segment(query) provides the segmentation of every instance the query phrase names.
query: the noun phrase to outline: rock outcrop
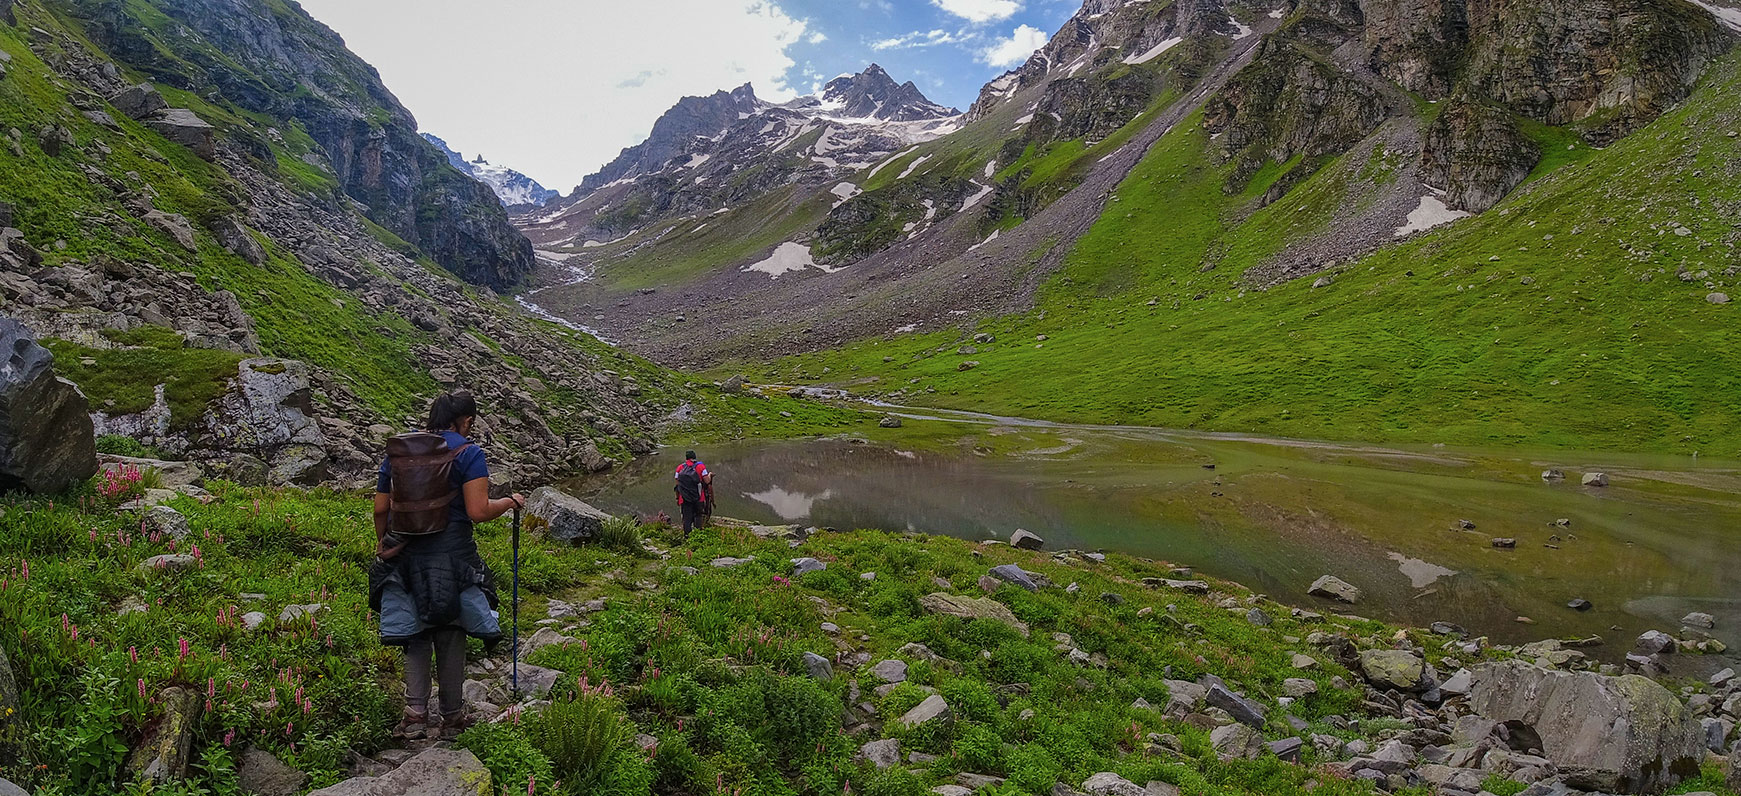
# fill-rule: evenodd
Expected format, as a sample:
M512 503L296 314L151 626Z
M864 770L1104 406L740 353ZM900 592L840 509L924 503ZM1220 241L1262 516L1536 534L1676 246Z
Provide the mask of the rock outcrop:
M128 759L127 770L130 777L161 785L186 778L195 733L198 727L202 710L202 695L180 687L170 687L156 695L163 712L140 745L134 749Z
M378 777L358 777L312 792L308 796L493 796L496 792L490 773L471 751L436 748L428 749L411 758L394 771Z
M1461 98L1449 102L1426 131L1421 177L1428 183L1445 191L1445 204L1452 209L1479 212L1490 209L1526 179L1542 156L1540 147L1522 132L1512 114L1502 108Z
M531 521L530 528L541 529L546 536L553 541L577 544L598 538L604 522L611 519L610 515L553 487L540 487L527 498L526 512Z
M1503 724L1520 745L1537 748L1561 770L1567 784L1579 789L1621 793L1650 793L1671 786L1685 777L1697 776L1705 747L1702 726L1668 690L1652 680L1636 675L1607 677L1592 673L1547 670L1518 661L1476 667L1470 706L1481 716Z
M11 318L0 317L0 493L20 487L35 492L62 492L97 472L95 441L86 398L75 385L55 375L53 356L36 342L30 331Z
M987 598L974 598L938 593L933 593L921 597L919 602L922 608L931 613L965 619L988 619L1006 624L1024 636L1029 635L1029 626L1022 622L1003 604Z

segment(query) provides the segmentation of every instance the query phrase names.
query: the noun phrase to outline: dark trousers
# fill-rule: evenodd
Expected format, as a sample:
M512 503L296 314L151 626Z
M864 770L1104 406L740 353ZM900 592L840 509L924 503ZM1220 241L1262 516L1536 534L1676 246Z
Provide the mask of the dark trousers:
M686 536L696 527L700 526L701 507L699 503L686 501L680 504L680 510L684 532Z
M422 712L427 710L431 687L432 654L442 716L450 718L459 716L463 708L463 692L467 643L466 631L456 627L449 626L430 630L412 638L405 646L406 692L407 711Z

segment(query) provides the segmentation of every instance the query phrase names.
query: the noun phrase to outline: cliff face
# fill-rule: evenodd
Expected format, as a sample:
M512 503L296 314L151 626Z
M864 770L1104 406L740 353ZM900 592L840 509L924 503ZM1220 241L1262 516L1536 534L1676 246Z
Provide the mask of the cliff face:
M1709 13L1681 0L1598 0L1581 3L1559 3L1540 0L1364 0L1360 4L1365 20L1364 41L1373 70L1428 99L1445 99L1458 89L1548 125L1580 125L1593 142L1604 145L1643 125L1689 95L1696 75L1710 60L1726 51L1733 41Z
M469 282L503 289L520 283L533 265L531 246L507 223L507 216L489 189L452 168L439 150L419 137L415 119L383 85L376 71L347 50L341 38L291 4L254 0L154 0L149 3L126 3L119 0L60 0L56 3L80 21L96 42L118 60L159 82L296 126L313 139L343 194L364 205L368 218L426 252L432 259Z

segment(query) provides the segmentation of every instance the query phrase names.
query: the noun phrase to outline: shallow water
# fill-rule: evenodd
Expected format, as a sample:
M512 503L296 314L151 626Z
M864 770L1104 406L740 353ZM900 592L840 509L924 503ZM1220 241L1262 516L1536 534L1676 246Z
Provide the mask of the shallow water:
M717 474L720 514L759 522L933 532L973 539L1004 538L1020 527L1044 536L1048 549L1114 550L1160 559L1245 584L1282 601L1327 611L1347 609L1304 594L1314 578L1333 573L1366 592L1355 612L1413 626L1448 620L1504 643L1601 635L1610 643L1591 654L1616 661L1644 629L1681 630L1680 617L1696 609L1718 616L1717 636L1735 652L1741 641L1741 464L1677 458L1437 448L1406 449L1112 427L1067 426L962 414L926 413L951 422L908 422L913 448L838 440L765 442L711 447L703 457ZM603 509L623 512L673 511L670 478L682 448L671 449L575 489ZM1586 470L1609 473L1608 488L1583 488L1578 479ZM1548 466L1566 470L1565 482L1544 482L1539 475ZM1596 605L1582 614L1565 606L1580 596ZM1516 538L1516 550L1492 548L1493 537Z

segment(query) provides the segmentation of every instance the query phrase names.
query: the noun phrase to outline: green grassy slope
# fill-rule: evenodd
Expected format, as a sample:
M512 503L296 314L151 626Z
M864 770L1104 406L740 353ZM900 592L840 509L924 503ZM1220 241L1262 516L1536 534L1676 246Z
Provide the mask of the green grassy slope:
M1009 778L999 794L1046 793L1054 782L1078 783L1099 770L1178 784L1186 794L1365 794L1371 787L1320 773L1310 744L1303 764L1217 760L1202 729L1133 703L1168 704L1164 679L1216 675L1269 706L1268 738L1293 736L1283 712L1310 721L1309 732L1374 742L1407 726L1381 717L1333 727L1324 717L1359 715L1361 693L1333 685L1356 676L1298 639L1315 630L1391 640L1395 628L1334 617L1310 624L1232 584L1214 583L1218 596L1143 587L1142 577L1167 577L1167 564L1114 555L1097 564L952 539L863 532L817 535L798 547L726 528L700 531L686 545L655 528L655 543L674 546L668 563L639 550L632 534L612 547L567 548L528 534L521 554L522 622L529 633L556 597L573 604L603 596L608 608L567 632L578 641L534 652L530 662L564 671L561 694L580 678L613 684L616 695L597 704L621 726L659 738L657 754L610 753L598 772L565 771L529 733L536 720L479 729L463 739L496 773L494 793L527 793L526 774L538 772L535 793L576 793L554 783L590 772L611 783L585 793L878 794L916 796L964 771ZM399 712L399 655L377 643L365 585L373 545L363 497L325 492L281 493L214 484L215 502L176 499L194 534L179 544L142 537L138 520L95 498L8 504L0 522L4 643L21 685L20 717L31 738L29 757L0 772L41 794L113 793L126 751L165 709L148 698L177 685L211 699L195 727L191 781L172 788L135 787L129 793L235 794L239 749L256 744L311 775L311 788L341 780L346 753L372 754L390 744L386 731ZM946 618L924 612L918 600L933 591L979 596L976 579L993 565L1015 562L1059 585L1033 594L1005 584L989 596L1032 627L1027 637L996 621ZM864 738L842 732L842 709L863 702L905 750L935 755L933 762L879 772L852 758ZM801 654L857 651L909 661L908 684L874 695L867 671L842 665L827 682L806 678ZM930 688L947 698L956 720L948 725L901 729L894 720L925 697ZM510 551L504 522L477 531L485 560L505 574ZM1284 712L1275 701L1286 677L1309 677L1321 690ZM141 561L173 550L199 557L187 571L141 572ZM1109 659L1105 668L1070 663L1054 635L1067 632L1072 646ZM793 556L820 557L829 569L788 581ZM324 605L312 619L275 620L283 605ZM1244 615L1253 605L1276 619L1273 627L1254 627ZM718 555L756 559L733 570L707 566ZM1148 746L1150 732L1174 736L1177 753ZM1321 668L1302 673L1290 664L1295 652L1316 658ZM252 610L270 617L258 630L244 630L239 617ZM1437 662L1443 654L1423 632L1408 633ZM909 642L922 642L946 662L899 650ZM1241 602L1237 612L1215 605L1228 594ZM146 610L116 611L130 597ZM849 679L866 689L848 701Z
M880 379L874 390L907 389L909 401L1065 420L1132 423L1344 439L1625 448L1669 452L1741 453L1741 357L1734 306L1707 304L1707 293L1734 289L1734 269L1741 266L1733 223L1741 193L1733 134L1741 125L1741 77L1734 57L1713 66L1694 100L1605 151L1582 158L1557 130L1536 130L1533 135L1559 144L1529 185L1492 211L1338 268L1333 286L1313 289L1309 278L1264 291L1246 290L1240 274L1299 235L1314 231L1345 193L1328 167L1271 206L1252 213L1254 191L1230 197L1221 191L1226 170L1205 154L1212 142L1193 122L1180 125L1161 141L1118 191L1105 214L1042 292L1035 312L991 321L975 330L866 341L842 350L780 361L757 371L773 381L815 377L825 366L844 377ZM973 331L993 332L1000 340L968 357L954 352ZM957 366L968 358L982 365L964 373Z

